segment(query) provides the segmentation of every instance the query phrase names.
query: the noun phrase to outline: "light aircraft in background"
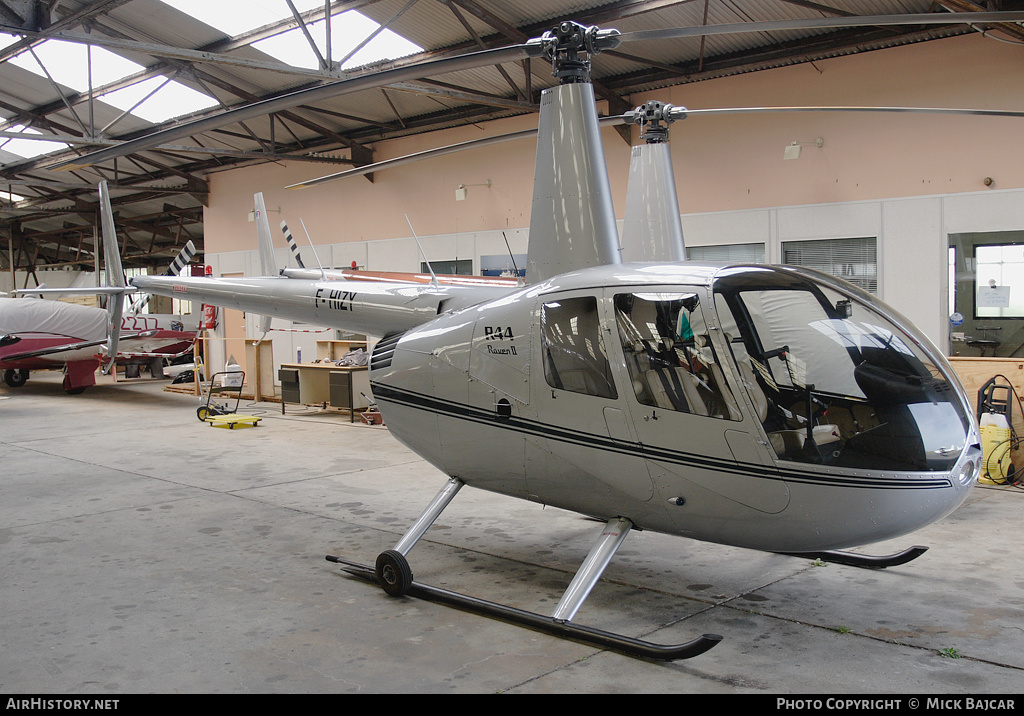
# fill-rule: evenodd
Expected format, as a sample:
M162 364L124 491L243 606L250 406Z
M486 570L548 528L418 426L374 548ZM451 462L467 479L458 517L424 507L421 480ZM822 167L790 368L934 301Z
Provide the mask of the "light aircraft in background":
M746 548L819 557L882 568L918 557L923 547L879 558L842 551L908 534L949 514L965 501L976 481L982 454L971 402L943 354L903 316L868 293L829 275L799 267L686 262L667 144L667 126L687 110L650 102L625 118L641 125L645 142L633 149L623 235L616 228L588 58L627 39L617 32L567 22L518 47L523 56L550 58L561 84L542 93L525 286L358 279L304 268L279 271L261 239L265 276L240 278L137 277L131 283L144 291L381 337L368 362L373 397L395 437L450 477L394 547L381 553L372 567L331 555L349 573L376 580L388 594L428 598L632 655L656 659L688 658L712 648L722 637L708 633L684 644L663 645L576 624L572 620L632 528ZM585 514L604 523L592 548L551 615L537 614L415 582L407 555L464 485ZM493 56L481 52L479 62L493 65Z
M22 387L33 370L60 370L64 372L63 389L70 394L78 394L96 383L96 371L102 367L105 371L111 368L111 355L118 364L148 364L156 375L164 360L178 357L191 351L198 329L198 319L188 315L143 314L132 311L123 316L121 306L114 307L130 289L126 288L117 252L109 197L104 183L100 188L101 213L104 245L114 245L113 253L106 249L107 287L66 289L39 288L22 290L15 293L31 295L15 298L0 297L0 335L9 335L19 340L15 343L0 345L0 365L5 383L11 388ZM106 294L110 307L106 309L34 297L38 294ZM195 246L189 242L172 263L167 273L177 274L195 255ZM139 309L146 302L137 302Z

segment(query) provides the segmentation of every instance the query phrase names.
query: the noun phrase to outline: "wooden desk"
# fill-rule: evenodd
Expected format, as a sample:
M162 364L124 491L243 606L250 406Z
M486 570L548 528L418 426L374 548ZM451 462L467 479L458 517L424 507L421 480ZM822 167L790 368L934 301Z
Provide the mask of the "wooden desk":
M304 404L321 404L348 410L354 423L356 411L370 406L367 397L370 392L368 372L367 367L338 366L332 363L291 363L281 364L279 373L282 383L282 414L288 401ZM289 375L296 373L298 378L298 390L296 395L293 388L289 389L285 380Z

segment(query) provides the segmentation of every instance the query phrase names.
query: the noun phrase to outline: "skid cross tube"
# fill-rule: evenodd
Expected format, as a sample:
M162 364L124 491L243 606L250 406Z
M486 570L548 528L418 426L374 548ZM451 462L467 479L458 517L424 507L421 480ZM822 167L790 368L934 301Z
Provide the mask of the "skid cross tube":
M551 617L557 620L571 621L600 578L616 552L632 528L632 523L624 518L613 518L607 524L600 537L577 572Z
M689 642L672 645L663 645L594 628L575 624L536 613L419 583L414 581L407 591L406 595L458 608L484 616L500 619L515 624L588 645L609 649L628 656L660 661L672 661L691 658L704 653L719 643L723 637L713 634L705 634ZM344 571L354 576L373 582L378 581L375 570L367 566L335 556L327 556L326 560L342 565Z
M433 499L418 519L403 536L394 548L395 551L405 556L426 532L441 513L454 498L464 484L460 479L452 477Z

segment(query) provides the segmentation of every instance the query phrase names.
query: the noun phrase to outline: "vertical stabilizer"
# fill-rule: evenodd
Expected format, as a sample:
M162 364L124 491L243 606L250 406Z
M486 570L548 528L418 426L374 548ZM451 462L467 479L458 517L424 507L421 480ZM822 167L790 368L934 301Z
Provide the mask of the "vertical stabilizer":
M262 276L275 276L279 274L279 269L277 265L267 213L262 193L258 192L254 195L256 227Z
M262 192L254 194L255 214L261 273L264 276L275 276L279 274L265 204ZM259 334L264 335L271 329L271 315L256 315Z
M104 248L105 270L107 285L121 287L126 285L118 247L107 183L104 181L99 184L101 230ZM102 372L107 373L113 366L117 355L124 303L123 295L110 295L107 300L107 344L106 348L108 361Z

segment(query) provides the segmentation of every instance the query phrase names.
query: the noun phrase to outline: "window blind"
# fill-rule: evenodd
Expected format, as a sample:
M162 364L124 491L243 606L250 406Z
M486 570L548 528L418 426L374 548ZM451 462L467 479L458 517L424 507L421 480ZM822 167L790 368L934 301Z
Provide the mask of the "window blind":
M871 293L877 293L877 241L875 237L783 242L783 263L815 269L843 279Z

